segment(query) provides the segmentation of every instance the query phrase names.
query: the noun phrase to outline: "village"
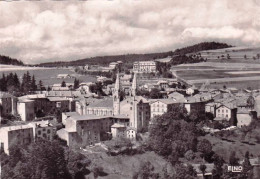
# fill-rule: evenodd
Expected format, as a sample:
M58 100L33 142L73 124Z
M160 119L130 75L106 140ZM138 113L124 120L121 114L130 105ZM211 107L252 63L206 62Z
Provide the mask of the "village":
M123 138L130 141L135 146L141 138L149 135L149 128L153 125L153 119L164 114L177 107L184 108L188 115L206 115L210 119L210 123L202 122L201 129L205 132L211 134L224 130L230 131L239 128L250 125L256 119L260 113L260 90L237 89L225 87L221 89L210 88L210 85L206 82L199 87L187 83L173 74L170 78L164 78L157 75L158 62L152 61L140 61L134 62L133 67L128 74L120 72L121 66L124 63L120 61L110 63L108 67L91 66L87 65L80 68L85 71L92 70L100 71L113 70L116 75L115 83L111 83L112 79L104 76L97 76L97 83L87 81L80 82L75 89L73 83L52 84L51 89L38 91L32 94L16 97L6 92L0 92L0 117L1 121L0 136L0 141L1 147L6 154L10 156L10 148L19 145L27 145L40 139L52 141L57 138L65 142L68 147L84 150L92 146L101 145L107 147L104 142ZM91 89L97 84L102 84L102 88L103 94L99 91L95 93ZM74 78L67 74L61 74L57 77L61 79ZM13 116L14 120L6 124L2 121L7 121L8 116ZM197 165L197 176L201 178L202 174L198 168L198 164L194 164L195 169ZM203 176L211 177L213 172L209 170Z

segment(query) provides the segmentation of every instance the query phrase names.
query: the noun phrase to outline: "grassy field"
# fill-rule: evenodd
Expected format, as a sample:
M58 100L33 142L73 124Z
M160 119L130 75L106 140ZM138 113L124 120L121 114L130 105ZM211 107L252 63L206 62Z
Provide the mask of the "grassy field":
M186 80L189 84L193 84L198 87L200 87L202 83L209 82L212 88L222 88L224 85L228 87L235 87L239 89L242 89L250 87L253 89L260 89L260 79L259 75L260 71L260 63L256 63L256 61L252 62L248 61L246 62L236 61L235 63L222 61L215 62L214 60L209 60L206 62L190 64L184 64L172 67L171 71L173 71L182 79Z
M103 167L105 172L109 175L101 177L107 179L132 179L133 173L137 171L138 171L141 162L150 161L153 166L154 166L155 170L155 172L159 172L162 171L163 167L168 166L168 168L171 168L169 163L164 159L153 152L147 152L143 154L138 154L131 156L124 155L114 156L108 156L105 152L95 153L91 153L85 152L84 155L86 155L92 162L91 167L95 166L99 166Z
M213 147L213 151L217 153L218 155L222 156L227 163L231 152L234 151L236 151L236 156L241 160L243 159L246 152L247 150L248 152L253 155L250 156L251 158L256 157L260 155L260 144L252 145L250 145L243 143L239 140L231 139L235 141L234 142L230 142L222 140L219 138L212 136L208 134L208 135L202 137L200 138L205 138L210 141Z

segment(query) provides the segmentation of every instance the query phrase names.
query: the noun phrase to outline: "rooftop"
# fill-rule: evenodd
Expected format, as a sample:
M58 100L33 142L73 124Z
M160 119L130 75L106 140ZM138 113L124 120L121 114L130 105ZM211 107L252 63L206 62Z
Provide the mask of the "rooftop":
M0 99L3 98L9 98L14 97L10 94L5 92L0 91Z
M96 120L108 118L116 118L120 119L125 118L123 119L128 119L130 118L125 115L116 115L112 116L114 115L100 116L92 115L88 114L90 115L82 115L72 116L68 119L70 119L78 121L92 120Z
M67 101L69 100L63 97L49 97L47 98L51 101Z
M113 98L111 97L107 98L101 99L98 100L95 100L95 102L89 104L88 107L94 107L109 108L113 108Z
M116 123L112 125L111 128L125 128L126 126L122 124Z
M10 126L2 127L1 126L0 131L13 131L17 130L26 129L32 128L33 127L27 124L25 125L20 125Z

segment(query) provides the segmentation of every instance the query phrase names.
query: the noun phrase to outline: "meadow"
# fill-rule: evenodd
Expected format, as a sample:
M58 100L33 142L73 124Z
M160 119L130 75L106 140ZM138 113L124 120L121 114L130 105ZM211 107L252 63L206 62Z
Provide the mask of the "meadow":
M260 59L257 58L258 53L260 58L260 48L240 48L236 47L234 48L220 49L216 50L202 51L200 52L202 57L207 58L207 61L205 62L190 64L184 64L172 67L171 70L175 73L181 78L188 82L189 84L193 84L199 88L204 82L209 82L213 88L222 88L224 85L228 87L235 87L239 89L243 89L249 87L253 89L260 89ZM227 59L227 53L230 57L230 59Z

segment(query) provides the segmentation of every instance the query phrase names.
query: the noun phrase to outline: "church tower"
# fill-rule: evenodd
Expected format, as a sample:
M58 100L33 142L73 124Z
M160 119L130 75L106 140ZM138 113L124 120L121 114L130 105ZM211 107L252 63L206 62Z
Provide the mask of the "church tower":
M134 75L132 83L132 87L131 92L132 96L136 96L137 88L137 75L135 72Z
M119 74L118 72L115 84L115 87L113 91L113 103L114 115L116 115L120 114L120 95L121 87Z

